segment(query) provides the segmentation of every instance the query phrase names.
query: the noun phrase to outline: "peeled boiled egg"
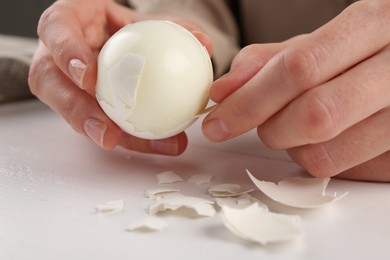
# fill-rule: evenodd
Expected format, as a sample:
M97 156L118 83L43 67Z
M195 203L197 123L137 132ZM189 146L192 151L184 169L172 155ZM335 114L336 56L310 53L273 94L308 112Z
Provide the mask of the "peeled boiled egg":
M112 36L103 47L98 58L98 74L96 92L98 103L106 114L124 131L134 136L146 139L161 139L176 135L191 125L197 119L196 115L205 109L208 101L209 88L213 80L213 71L210 57L206 49L193 34L178 24L166 21L151 20L133 23L124 27Z

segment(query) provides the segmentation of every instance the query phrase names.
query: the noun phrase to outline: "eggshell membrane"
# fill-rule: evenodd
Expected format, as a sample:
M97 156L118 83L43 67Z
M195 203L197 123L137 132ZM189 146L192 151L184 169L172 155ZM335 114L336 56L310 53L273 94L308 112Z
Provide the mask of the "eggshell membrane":
M194 122L198 113L204 109L208 101L209 88L213 80L213 71L210 57L205 48L192 33L179 25L166 21L142 21L125 26L110 38L101 50L98 60L98 76L96 90L97 99L104 112L119 126L126 132L137 137L149 139L160 139L169 137L180 133ZM127 64L131 64L133 58L135 63L126 72ZM111 75L119 75L117 79L112 79ZM125 99L131 99L127 103ZM138 71L139 75L133 74Z

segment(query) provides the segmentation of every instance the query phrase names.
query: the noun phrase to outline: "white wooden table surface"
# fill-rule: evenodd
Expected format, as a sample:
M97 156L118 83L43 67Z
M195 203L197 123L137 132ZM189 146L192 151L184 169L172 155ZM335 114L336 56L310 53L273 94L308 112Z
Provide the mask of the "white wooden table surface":
M301 215L306 236L294 242L261 246L241 240L230 233L223 225L218 215L210 218L187 218L173 213L160 216L170 224L169 230L159 233L131 233L124 230L129 223L148 216L143 207L147 200L143 195L144 190L157 187L156 174L166 170L173 170L185 178L197 173L211 173L215 175L214 183L231 182L249 186L250 182L244 171L248 168L258 178L274 181L290 176L302 174L302 170L297 166L282 152L270 151L261 145L253 131L235 140L222 144L209 143L201 134L199 121L188 130L190 141L189 149L180 157L153 156L130 152L120 148L108 152L102 150L75 132L57 115L38 101L29 101L0 106L0 260L45 259L91 259L95 260L104 259L255 259L390 259L390 184L356 182L335 179L330 182L329 191L349 191L349 195L340 201L320 210L298 210L277 205L258 192L253 194L268 204L272 211ZM103 216L96 213L96 205L122 198L125 203L124 212L115 215ZM189 194L206 196L207 186L197 186L182 182L181 188Z

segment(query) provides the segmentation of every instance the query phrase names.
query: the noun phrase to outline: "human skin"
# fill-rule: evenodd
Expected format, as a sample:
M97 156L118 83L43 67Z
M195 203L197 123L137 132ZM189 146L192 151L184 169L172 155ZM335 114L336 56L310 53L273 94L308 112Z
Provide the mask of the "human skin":
M390 182L390 69L389 65L390 53L390 0L362 0L350 6L334 19L314 32L280 43L251 45L241 50L232 63L230 71L215 82L211 89L210 96L218 105L215 110L206 117L203 123L203 131L206 137L212 141L226 141L255 128L263 143L273 149L286 150L292 158L312 175L318 177L327 177L336 176L359 180Z
M187 136L183 133L163 140L145 140L126 134L113 122L106 116L97 103L95 96L95 86L97 75L97 57L100 50L110 36L127 24L143 20L154 19L161 19L170 20L183 26L193 33L211 53L211 43L208 37L203 33L201 28L181 18L163 15L149 15L138 13L133 10L122 6L110 0L58 0L42 14L38 26L39 46L34 56L29 75L29 83L32 93L58 113L78 132L85 135L104 149L108 150L120 145L130 150L142 152L169 155L179 155L184 151L187 145Z

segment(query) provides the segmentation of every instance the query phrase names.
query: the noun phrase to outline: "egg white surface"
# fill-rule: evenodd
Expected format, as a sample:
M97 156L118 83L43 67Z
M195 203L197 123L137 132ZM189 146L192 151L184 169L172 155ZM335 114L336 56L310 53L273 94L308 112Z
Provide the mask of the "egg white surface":
M193 34L181 26L171 22L153 20L155 21L143 21L127 25L111 37L103 47L98 57L98 76L96 90L98 101L104 112L119 126L126 132L137 137L148 139L160 139L169 137L180 133L194 122L197 114L204 109L208 101L209 88L213 80L213 71L210 57L205 48L196 38Z

